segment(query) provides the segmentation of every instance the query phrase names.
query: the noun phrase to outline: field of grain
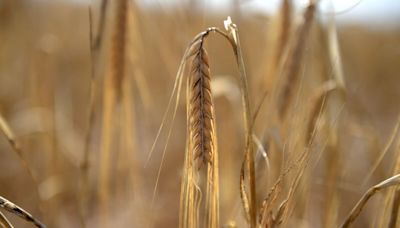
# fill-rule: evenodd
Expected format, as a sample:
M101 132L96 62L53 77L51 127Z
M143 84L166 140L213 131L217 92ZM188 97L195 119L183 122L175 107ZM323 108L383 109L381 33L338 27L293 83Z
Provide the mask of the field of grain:
M377 28L354 23L338 24L334 15L321 11L317 1L312 0L302 7L296 6L289 0L282 0L276 12L270 15L241 10L241 1L232 1L232 7L213 11L199 1L184 1L173 8L162 4L149 7L132 0L92 0L90 4L74 1L0 0L0 168L0 227L190 227L399 227L400 185L400 24Z

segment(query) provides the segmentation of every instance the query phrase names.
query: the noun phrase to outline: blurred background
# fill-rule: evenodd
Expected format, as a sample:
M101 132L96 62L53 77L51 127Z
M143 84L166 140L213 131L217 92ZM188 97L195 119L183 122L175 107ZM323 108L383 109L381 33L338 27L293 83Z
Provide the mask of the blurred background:
M272 91L273 79L270 68L279 30L281 1L241 0L188 1L128 0L124 45L119 48L116 16L118 1L109 1L102 12L104 2L97 0L0 0L0 113L13 131L22 153L19 157L4 135L0 133L0 195L21 206L50 227L99 227L102 212L98 207L103 196L107 202L107 214L114 227L178 227L180 182L186 138L186 111L184 98L180 99L175 122L169 114L165 122L166 127L159 137L152 156L148 158L169 100L180 61L187 46L195 35L211 26L223 27L223 20L230 16L239 29L248 77L253 110L265 91ZM302 81L306 96L308 89L316 88L332 71L332 62L327 61L326 35L324 31L331 26L336 27L338 47L346 89L346 100L337 122L339 161L335 166L337 180L333 186L327 183L325 175L333 158L323 153L310 166L309 194L305 200L304 213L293 213L285 227L328 227L325 216L326 191L333 188L337 194L335 226L341 223L350 210L369 187L393 175L394 164L399 152L399 135L394 129L400 114L400 2L396 0L327 1L320 0L306 48ZM214 36L207 41L217 119L218 144L220 153L221 225L236 223L241 212L238 183L243 151L243 128L240 100L240 89L236 83L237 69L229 44L220 37ZM383 193L374 197L355 223L356 227L376 227L385 197ZM267 108L262 110L255 130L267 148L262 135L277 130L269 123ZM293 1L292 39L296 39L296 28L309 1ZM7 214L15 227L31 227L26 222ZM163 152L170 125L173 129L165 156ZM91 38L95 40L101 34L101 42L97 48ZM260 197L269 192L266 188L260 190ZM114 71L123 63L123 69L119 74ZM107 79L108 75L116 75L117 80ZM161 179L155 189L158 171ZM106 161L108 170L101 170ZM394 142L388 144L390 137L394 137ZM334 14L335 25L330 24ZM381 156L386 145L387 153ZM276 164L270 163L270 170ZM31 170L33 179L27 170Z

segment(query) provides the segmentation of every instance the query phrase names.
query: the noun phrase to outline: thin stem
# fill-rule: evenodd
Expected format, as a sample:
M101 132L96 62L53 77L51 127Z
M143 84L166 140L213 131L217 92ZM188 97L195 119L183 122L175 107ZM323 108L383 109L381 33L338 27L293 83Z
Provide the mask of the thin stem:
M240 44L238 29L235 24L232 23L229 17L226 26L227 29L230 33L229 39L231 44L233 48L239 70L239 81L241 90L242 98L242 104L244 108L243 115L245 122L244 121L245 135L246 139L245 140L245 163L243 163L242 170L245 168L244 166L246 162L247 170L249 175L250 193L250 205L249 209L250 217L250 224L252 228L256 227L256 220L257 216L256 205L256 193L255 170L254 151L252 143L252 135L253 129L252 118L253 116L251 110L248 88L246 71Z

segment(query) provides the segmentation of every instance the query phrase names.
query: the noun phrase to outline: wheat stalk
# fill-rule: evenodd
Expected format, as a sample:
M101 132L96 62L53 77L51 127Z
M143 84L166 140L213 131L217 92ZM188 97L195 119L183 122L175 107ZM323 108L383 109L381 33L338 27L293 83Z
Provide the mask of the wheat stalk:
M224 22L225 27L229 34L227 38L230 42L235 56L237 65L239 69L239 81L242 98L243 114L245 133L245 154L241 169L240 181L241 197L245 209L248 208L247 214L250 219L250 227L255 228L257 223L256 187L255 168L255 160L253 144L253 124L252 120L253 116L250 103L248 85L247 80L247 76L245 68L239 36L239 32L236 24L232 23L231 18L229 17ZM248 175L248 180L250 191L249 197L247 197L244 184L245 170Z
M97 36L94 38L92 48L98 50L100 47L102 43L103 39L104 36L103 36L105 28L105 22L108 5L109 0L102 0L101 3L100 11L100 15L98 27L97 32Z
M99 25L97 34L94 34L93 29L93 25L92 8L90 4L88 8L89 26L90 62L90 73L89 100L87 118L88 123L85 135L84 146L84 152L83 159L80 165L81 175L80 185L79 202L79 212L80 222L83 228L87 226L85 221L87 214L89 186L89 171L91 163L90 158L91 141L94 133L93 129L95 125L95 111L97 107L96 98L98 92L97 85L98 70L100 54L104 32L105 18L107 10L108 2L107 0L102 0L101 7L101 12L99 21Z

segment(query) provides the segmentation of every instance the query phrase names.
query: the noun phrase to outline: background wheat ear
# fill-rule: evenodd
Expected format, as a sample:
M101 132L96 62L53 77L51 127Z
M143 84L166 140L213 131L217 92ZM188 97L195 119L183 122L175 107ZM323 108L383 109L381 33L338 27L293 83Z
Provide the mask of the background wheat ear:
M292 46L289 51L286 61L283 65L284 65L282 82L278 97L278 107L279 117L283 120L285 119L288 109L293 99L293 96L300 80L300 73L304 59L304 54L307 44L312 26L315 19L316 5L312 0L304 11L302 24L297 28L296 35L297 36L294 40Z
M103 81L102 120L101 143L98 170L99 168L98 188L98 207L100 214L100 226L109 227L112 221L119 221L115 217L114 208L119 197L123 195L123 206L133 210L143 198L138 196L142 185L137 153L136 116L136 100L141 101L140 93L146 90L143 85L145 80L138 80L141 74L140 59L141 42L138 34L139 26L138 19L140 14L136 2L128 0L117 0L115 1L108 1L110 5L107 9L107 2L102 2L101 14L98 33L96 38L93 42L93 50L97 55L100 50L104 54L103 58L106 63ZM149 219L136 211L132 219L145 223ZM106 31L110 33L106 37L104 34L104 48L98 50L102 45L102 34ZM105 21L105 10L112 15L106 18L111 20ZM96 68L100 68L101 61L94 61ZM119 180L115 176L125 176ZM136 204L131 204L134 200ZM107 23L107 27L103 28ZM122 184L118 184L120 180Z

